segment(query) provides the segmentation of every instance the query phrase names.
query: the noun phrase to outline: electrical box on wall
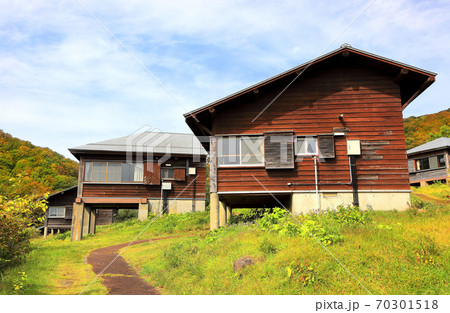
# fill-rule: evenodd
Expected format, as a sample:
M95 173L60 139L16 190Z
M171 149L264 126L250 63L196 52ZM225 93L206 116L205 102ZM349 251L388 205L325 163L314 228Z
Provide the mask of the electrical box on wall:
M196 175L196 168L194 167L189 167L188 174L191 175Z
M350 155L361 155L360 140L347 140L347 154Z
M172 188L172 183L170 182L163 182L162 185L162 190L171 190Z

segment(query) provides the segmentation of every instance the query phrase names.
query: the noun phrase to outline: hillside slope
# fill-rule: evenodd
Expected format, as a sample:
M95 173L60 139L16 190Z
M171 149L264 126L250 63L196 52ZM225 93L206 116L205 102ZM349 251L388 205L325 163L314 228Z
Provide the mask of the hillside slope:
M11 135L0 130L0 195L6 196L27 195L31 195L40 196L47 192L54 192L62 190L77 184L78 168L78 163L64 157L48 148L44 148L32 145L31 143L11 136Z
M404 131L405 131L407 150L425 143L432 140L429 139L430 133L439 133L441 126L450 125L450 109L447 110L432 114L423 115L418 117L412 116L404 119Z

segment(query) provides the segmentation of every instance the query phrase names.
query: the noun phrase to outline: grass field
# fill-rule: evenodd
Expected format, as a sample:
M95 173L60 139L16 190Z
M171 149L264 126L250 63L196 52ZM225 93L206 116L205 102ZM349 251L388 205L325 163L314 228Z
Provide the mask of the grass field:
M281 212L274 212L253 223L230 225L217 231L209 232L209 212L166 216L157 219L149 227L150 219L144 222L132 220L98 228L97 234L88 236L80 242L70 242L68 234L57 235L47 240L37 239L33 241L33 250L25 262L7 270L0 282L0 294L79 294L104 294L108 291L101 285L101 277L90 284L96 276L84 259L93 249L130 241L140 234L139 239L162 237L172 234L180 237L160 241L150 242L129 247L123 255L138 271L144 279L159 289L162 294L400 294L449 294L450 246L450 226L449 205L426 202L414 196L414 208L404 212L362 212L347 210L337 213L298 218L305 227L300 227L297 221ZM254 264L238 272L233 271L233 263L242 256L252 257ZM25 272L26 278L20 273Z

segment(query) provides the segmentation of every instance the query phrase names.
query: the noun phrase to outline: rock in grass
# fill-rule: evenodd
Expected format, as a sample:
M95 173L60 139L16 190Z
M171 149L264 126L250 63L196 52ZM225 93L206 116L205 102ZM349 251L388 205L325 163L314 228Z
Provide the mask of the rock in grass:
M244 257L242 257L235 261L233 266L235 271L240 271L244 268L250 265L253 265L255 262L253 258L246 256Z

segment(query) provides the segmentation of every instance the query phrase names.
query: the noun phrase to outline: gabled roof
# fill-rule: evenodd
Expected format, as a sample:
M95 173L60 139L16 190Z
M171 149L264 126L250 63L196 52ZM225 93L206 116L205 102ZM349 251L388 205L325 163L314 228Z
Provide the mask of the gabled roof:
M338 63L344 60L365 66L370 66L387 73L395 80L399 83L401 92L401 101L403 109L435 81L436 73L416 67L384 57L358 49L354 48L346 43L339 48L321 56L265 80L199 108L184 114L186 122L197 136L206 135L210 132L211 121L208 112L214 112L216 108L231 102L231 100L241 97L253 91L257 92L261 89L284 78L289 82L299 76L298 79L302 79L301 73L307 73L314 70L320 66L334 62Z
M187 156L196 155L206 156L206 152L197 138L191 134L160 132L143 132L141 133L88 144L68 149L75 157L79 158L80 154L99 154L103 153L108 154L113 154L117 153L121 154L129 152L136 153L150 153L156 155L166 155L166 154Z
M63 194L67 192L71 191L78 188L78 186L74 186L69 188L68 188L52 194L48 196L48 199L50 199L50 198L58 195Z
M450 138L446 137L442 137L426 143L416 147L409 150L407 150L407 155L411 155L423 152L433 151L437 150L446 149L450 148Z

